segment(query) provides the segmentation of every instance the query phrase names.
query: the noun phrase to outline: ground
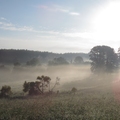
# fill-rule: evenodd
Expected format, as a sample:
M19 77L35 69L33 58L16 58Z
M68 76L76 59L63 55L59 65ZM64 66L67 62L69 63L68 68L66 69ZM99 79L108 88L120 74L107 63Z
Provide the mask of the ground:
M12 94L14 95L10 98L6 98L0 99L0 120L119 120L120 112L120 89L119 84L120 86L119 77L119 73L94 75L89 71L89 67L87 66L76 66L72 67L72 66L63 67L59 66L60 67L51 67L44 69L44 71L41 70L40 75L44 73L45 75L45 73L50 76L50 73L53 79L55 75L59 75L57 76L64 79L63 81L61 78L61 84L56 90L59 88L60 92L59 94L48 95L44 96L33 96L31 97L26 95L24 96L21 90L22 88L22 84L20 83L24 82L23 77L24 79L28 77L28 79L32 76L31 73L33 73L33 76L37 76L40 70L41 69L36 69L36 73L32 71L32 69L29 70L31 71L26 71L27 76L22 76L26 73L25 72L15 71L13 72L18 74L8 73L13 75L14 76L9 75L9 78L8 76L3 76L4 81L7 77L12 81L11 85L13 82L17 82L12 85L13 87L13 91L17 90L20 91ZM79 90L74 94L69 91L73 88L71 87L75 87ZM11 82L7 80L3 82L1 77L1 83L4 84L9 83ZM14 78L19 76L19 81L18 83L16 79L12 80ZM15 87L19 86L18 88ZM20 90L18 90L19 88L20 87Z

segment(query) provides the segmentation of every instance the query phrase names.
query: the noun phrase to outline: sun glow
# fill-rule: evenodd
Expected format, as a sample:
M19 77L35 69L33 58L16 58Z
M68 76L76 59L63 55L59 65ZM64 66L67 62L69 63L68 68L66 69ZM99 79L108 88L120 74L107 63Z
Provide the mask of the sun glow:
M113 1L111 2L106 6L99 11L95 17L93 21L93 27L95 34L96 32L96 37L100 37L98 38L106 40L120 39L120 1Z

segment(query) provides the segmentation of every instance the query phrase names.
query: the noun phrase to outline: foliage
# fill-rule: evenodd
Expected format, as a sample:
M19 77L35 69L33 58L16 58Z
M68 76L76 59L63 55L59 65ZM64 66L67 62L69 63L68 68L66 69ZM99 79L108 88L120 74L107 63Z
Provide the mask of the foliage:
M34 82L27 82L25 81L23 85L23 89L24 87L23 91L25 92L29 92L29 95L37 95L42 94L42 93L39 88L38 84L39 82L38 81Z
M58 85L59 84L59 80L60 80L57 76L56 81L53 87L54 88L50 88L50 84L51 78L47 76L43 76L43 74L40 78L40 76L36 77L38 78L36 79L40 81L31 82L27 82L25 81L23 85L23 90L25 93L28 92L30 96L31 95L36 95L45 94L43 93L47 92L50 93L48 92L53 92L53 91L57 84Z
M62 57L70 61L71 60L75 58L77 56L82 56L84 58L89 59L89 58L88 54L84 53L66 53L62 54L49 52L33 51L22 49L24 50L8 49L0 49L0 63L4 64L7 63L12 64L17 61L18 61L22 64L27 62L25 61L29 61L33 59L33 57L35 58L39 58L40 60L41 65L43 63L48 63L48 61L53 59L55 58Z
M34 82L27 82L25 81L23 85L23 92L26 92L24 93L28 92L30 96L31 95L38 95L43 94L43 91L40 89L44 86L41 85L42 83L38 81Z
M118 49L118 60L120 66L120 46Z
M44 75L40 76L42 77L38 76L37 79L40 80L39 86L41 91L42 91L43 94L45 90L48 86L49 88L49 92L50 90L50 84L51 78L47 76L42 76Z
M91 62L92 60L91 67L92 72L98 72L96 73L103 72L111 72L118 67L118 57L116 53L115 54L114 49L108 46L96 46L92 48L89 55Z
M57 57L59 58L55 58L51 61L49 61L48 65L64 65L69 64L66 60L66 59L62 57Z
M14 66L17 66L15 67L22 65L18 62L16 62L15 61Z
M0 92L1 90L0 97L9 97L11 94L12 93L11 88L10 86L4 85L4 87L3 85L1 89Z
M82 64L84 62L82 57L81 56L77 56L74 60L74 63L77 64Z
M98 91L97 92L94 88L93 91L89 90L82 90L76 94L74 95L69 94L67 95L60 94L60 95L53 97L54 96L48 97L35 97L34 99L26 98L28 99L18 100L20 99L12 100L0 99L0 119L3 120L119 120L120 112L120 104L115 100L112 92Z
M27 61L26 65L31 66L33 66L40 65L40 61L39 58L34 58L29 61Z
M73 87L71 91L71 92L75 94L77 92L77 88Z

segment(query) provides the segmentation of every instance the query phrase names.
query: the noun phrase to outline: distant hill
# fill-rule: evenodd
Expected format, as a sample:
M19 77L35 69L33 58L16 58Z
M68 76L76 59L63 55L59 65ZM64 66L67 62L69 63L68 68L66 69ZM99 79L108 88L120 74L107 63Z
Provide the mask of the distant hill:
M70 62L74 60L76 56L80 56L85 60L83 61L89 60L89 55L86 53L66 53L62 54L58 53L46 52L37 51L23 50L7 49L1 49L0 52L0 63L5 64L3 63L12 64L16 62L25 63L30 60L34 58L39 58L42 64L43 63L47 63L48 61L58 57L62 57L66 59L66 60Z

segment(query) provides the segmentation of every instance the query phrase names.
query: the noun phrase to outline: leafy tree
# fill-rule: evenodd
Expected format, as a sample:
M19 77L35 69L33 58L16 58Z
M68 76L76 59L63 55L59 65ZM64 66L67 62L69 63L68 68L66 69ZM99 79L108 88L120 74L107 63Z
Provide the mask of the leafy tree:
M38 95L43 93L41 92L37 83L37 81L35 82L27 82L25 81L23 85L23 89L24 88L23 90L25 93L28 92L30 96L31 95Z
M108 46L96 46L92 48L89 55L91 62L92 60L91 64L91 68L92 72L111 72L116 68L118 67L118 57L116 53L115 54L114 49Z
M23 90L24 92L28 92L30 88L30 82L26 82L26 80L23 85L24 90L23 88Z
M40 81L31 82L27 82L25 81L23 85L23 90L25 93L28 92L30 96L31 95L38 95L46 93L44 92L51 93L56 86L57 85L59 84L59 80L60 80L57 76L56 81L52 89L50 88L50 84L51 78L47 76L43 76L43 74L40 78L40 76L36 77L38 78L36 79Z
M49 92L50 90L50 84L51 78L47 76L42 76L44 75L40 76L42 77L38 76L37 79L40 80L40 84L39 85L42 92L43 94L44 92L44 91L48 86L49 88Z
M81 56L77 56L74 60L74 63L77 64L82 64L84 62L82 57Z
M23 90L25 93L28 92L30 96L31 95L37 95L42 94L42 92L39 87L40 87L39 84L40 86L40 82L36 81L37 82L27 82L25 81L23 85L24 90L23 88Z
M57 57L59 58L54 58L51 62L50 60L48 64L51 65L63 65L70 64L66 61L67 60L62 57Z
M34 58L29 61L27 61L26 65L31 66L33 66L40 65L40 61L39 58Z
M120 66L120 46L118 49L118 62Z
M11 94L12 93L11 88L10 86L5 85L4 87L3 85L1 89L0 92L1 90L0 97L9 97Z

